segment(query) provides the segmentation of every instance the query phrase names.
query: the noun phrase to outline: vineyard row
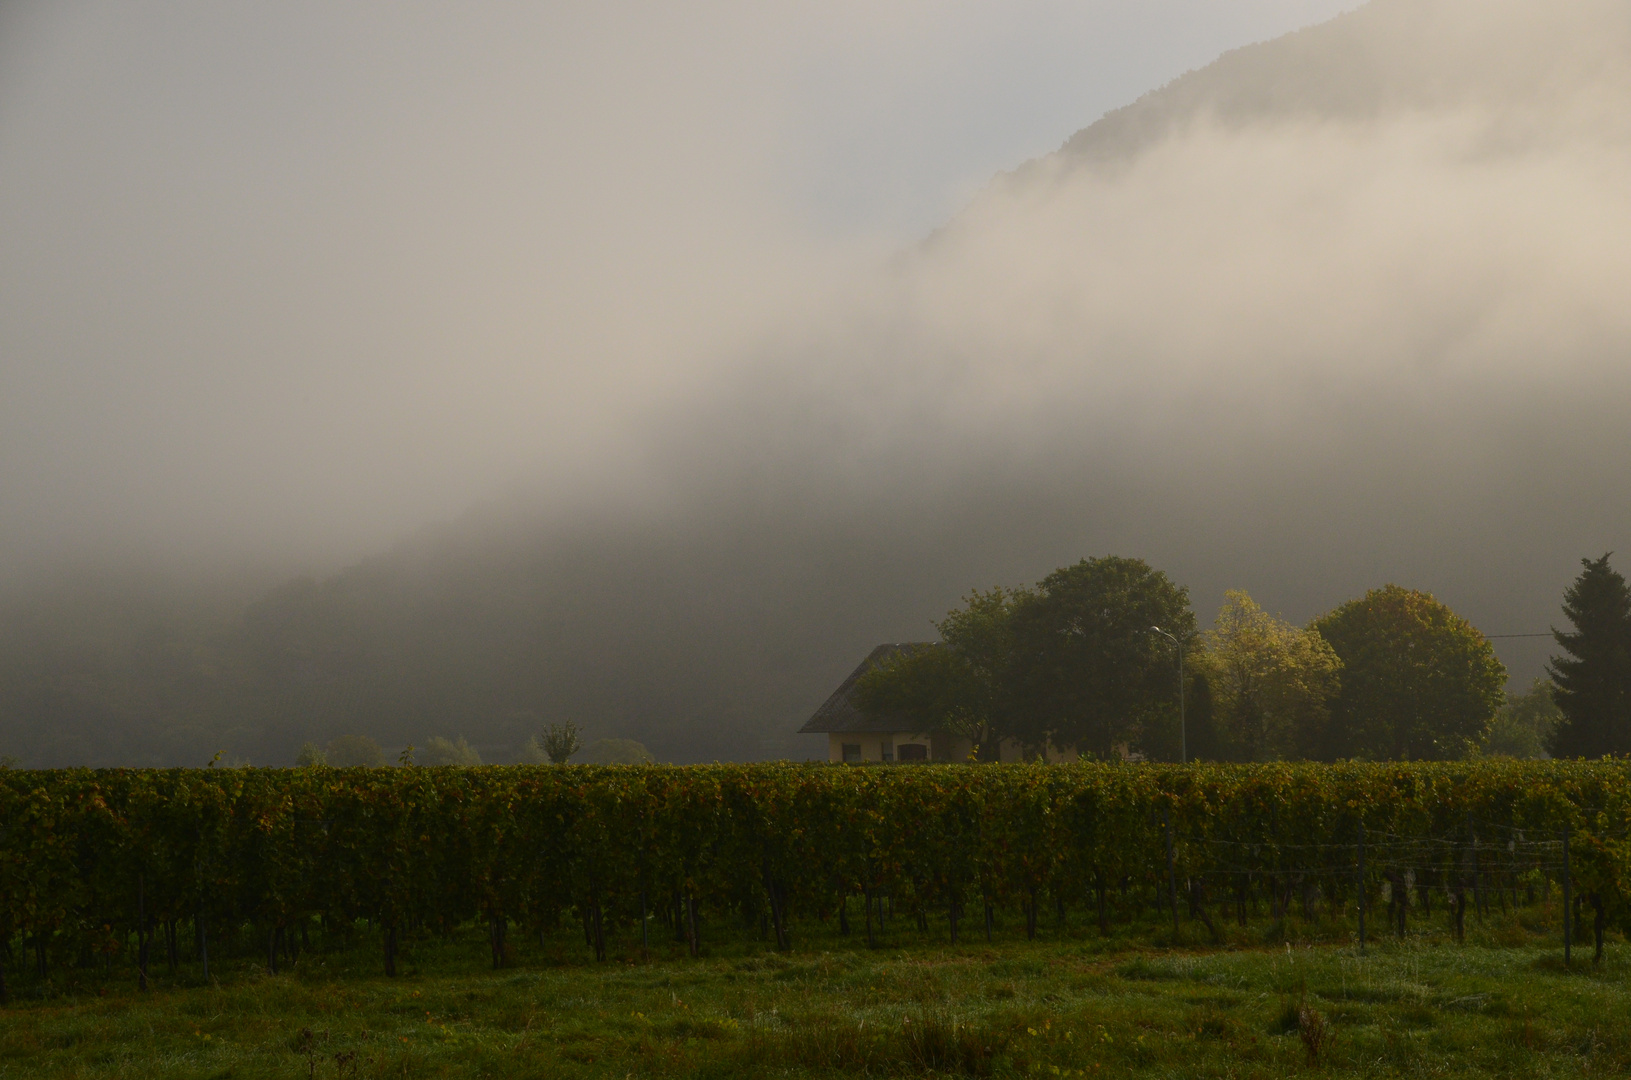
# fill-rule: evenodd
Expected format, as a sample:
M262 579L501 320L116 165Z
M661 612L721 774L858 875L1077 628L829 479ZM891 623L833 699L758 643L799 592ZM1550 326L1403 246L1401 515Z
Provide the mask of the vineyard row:
M780 948L789 948L799 919L872 920L875 909L946 921L954 941L969 915L989 927L993 909L1019 907L1033 933L1042 904L1081 906L1106 930L1113 897L1142 896L1217 930L1214 918L1244 917L1247 897L1268 896L1276 914L1315 904L1370 913L1374 928L1403 917L1408 895L1442 898L1459 929L1467 907L1559 888L1586 905L1597 937L1631 915L1631 764L1610 761L1285 765L941 765L859 768L819 765L0 771L0 957L16 965L20 943L43 978L50 965L117 950L134 933L142 965L159 934L173 961L179 925L191 927L202 953L211 927L254 928L275 966L283 931L316 918L345 927L366 919L380 929L385 969L394 974L399 932L485 921L500 964L510 926L537 933L573 919L600 959L612 930L645 934L654 910L696 951L698 911L762 921Z

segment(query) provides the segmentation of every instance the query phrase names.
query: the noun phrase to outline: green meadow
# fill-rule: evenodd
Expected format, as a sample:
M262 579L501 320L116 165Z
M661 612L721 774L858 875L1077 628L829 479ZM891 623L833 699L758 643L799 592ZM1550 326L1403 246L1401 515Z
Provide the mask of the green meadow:
M981 931L952 944L943 925L892 917L870 949L860 929L800 922L786 953L740 922L704 924L697 959L659 922L652 922L648 951L626 930L599 964L574 926L541 938L512 937L507 965L495 971L484 926L403 942L396 979L382 975L377 936L364 923L345 931L310 925L305 949L273 975L248 940L214 949L209 983L185 949L176 972L155 961L143 992L126 955L96 957L83 966L53 969L47 981L10 968L11 1001L0 1015L0 1076L121 1077L654 1077L989 1076L993 1077L1604 1076L1631 1072L1631 1005L1626 946L1613 936L1599 965L1584 945L1564 967L1554 906L1543 903L1469 922L1465 943L1454 942L1445 917L1422 917L1402 939L1384 933L1360 953L1350 921L1220 924L1221 946L1198 923L1184 922L1178 935L1152 911L1103 938L1083 919L1045 919L1033 941L1014 912L1004 913L988 942Z

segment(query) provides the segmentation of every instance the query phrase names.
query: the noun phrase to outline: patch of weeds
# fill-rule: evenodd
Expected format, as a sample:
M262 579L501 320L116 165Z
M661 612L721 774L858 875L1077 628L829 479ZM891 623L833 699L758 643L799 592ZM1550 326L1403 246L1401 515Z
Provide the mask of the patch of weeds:
M740 1033L740 1026L734 1018L681 1017L656 1025L656 1031L663 1036L677 1039L694 1038L712 1040L732 1038Z
M1186 1004L1203 1008L1228 1009L1238 1008L1245 1000L1241 995L1230 993L1210 993L1206 994L1185 995L1182 999Z
M1410 1004L1401 1007L1393 1015L1396 1022L1408 1028L1420 1030L1430 1029L1438 1026L1440 1015L1439 1011L1427 1005L1419 1004Z
M1504 1015L1507 1011L1505 1001L1489 993L1475 993L1453 998L1436 1003L1438 1008L1448 1011L1492 1015Z
M776 982L787 982L802 981L814 978L827 978L828 972L820 962L802 964L788 963L784 966L775 970L770 977Z
M1158 981L1181 980L1189 978L1191 973L1191 964L1166 960L1153 960L1140 956L1127 963L1119 966L1114 970L1119 978L1135 981Z
M1402 1000L1409 995L1396 985L1349 985L1343 986L1318 988L1315 992L1316 996L1329 1001L1345 1001L1375 1004L1391 1004Z
M1333 1029L1325 1017L1305 1002L1299 1006L1297 1030L1311 1068L1317 1068L1322 1054L1330 1045L1333 1034Z
M904 1016L898 1025L876 1025L828 1014L805 1015L781 1030L753 1032L743 1043L736 1060L745 1073L800 1068L847 1073L943 1074L985 1076L999 1072L1013 1041L1010 1033L999 1027L960 1019L945 1010L929 1010Z
M1196 1008L1190 1019L1190 1029L1196 1039L1211 1039L1235 1042L1245 1035L1245 1029L1240 1020L1219 1008L1214 1004L1208 1003Z
M987 965L988 974L998 977L1017 977L1038 978L1047 975L1047 965L1042 961L1031 958L1015 958L998 960Z
M794 961L779 953L765 952L744 957L734 961L729 966L729 970L744 973L781 972L797 966ZM816 966L829 961L827 956L822 957L812 963ZM811 962L806 962L803 966L807 968L813 966Z
M1010 1040L1006 1032L981 1025L959 1021L948 1012L934 1011L921 1014L915 1019L908 1017L903 1020L901 1043L905 1065L920 1072L947 1072L978 1076L989 1075L997 1058L1006 1051Z

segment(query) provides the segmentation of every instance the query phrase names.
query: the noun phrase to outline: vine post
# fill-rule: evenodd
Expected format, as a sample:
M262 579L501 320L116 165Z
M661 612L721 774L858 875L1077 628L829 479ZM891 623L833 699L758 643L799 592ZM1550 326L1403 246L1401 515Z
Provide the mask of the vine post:
M137 874L138 907L138 985L141 992L146 992L148 988L147 971L148 951L146 910L145 905L144 878L143 874Z
M1362 819L1358 824L1358 916L1359 949L1362 955L1365 951L1366 943L1366 898L1365 875L1365 833Z
M1563 874L1563 922L1564 956L1566 967L1571 963L1571 952L1573 928L1571 921L1572 905L1572 887L1570 871L1569 828L1565 823L1562 836Z
M1162 817L1167 861L1169 901L1175 940L1179 932L1179 922L1176 892L1174 846L1169 808L1163 806Z

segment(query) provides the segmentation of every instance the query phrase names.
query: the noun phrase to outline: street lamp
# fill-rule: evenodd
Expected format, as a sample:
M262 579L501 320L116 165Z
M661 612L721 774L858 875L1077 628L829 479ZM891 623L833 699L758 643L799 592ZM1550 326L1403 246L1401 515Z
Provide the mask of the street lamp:
M1181 763L1187 763L1187 738L1185 718L1184 662L1183 664L1184 649L1182 640L1157 626L1151 626L1150 631L1165 637L1174 644L1177 654L1180 706L1180 741Z

